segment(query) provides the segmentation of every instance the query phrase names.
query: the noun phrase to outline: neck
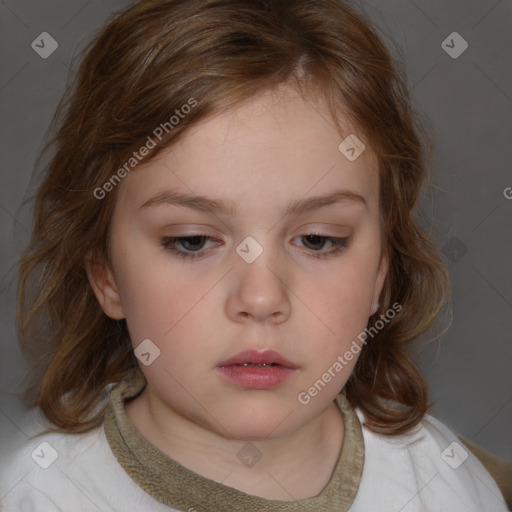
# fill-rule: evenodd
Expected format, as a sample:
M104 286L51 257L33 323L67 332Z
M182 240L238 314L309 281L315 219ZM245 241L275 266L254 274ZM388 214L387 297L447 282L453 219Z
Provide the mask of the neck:
M283 436L251 442L229 439L188 419L167 406L163 407L159 398L147 386L141 394L126 404L126 413L133 424L146 439L161 451L190 470L204 477L253 495L273 500L293 501L317 496L328 483L339 459L344 435L343 417L336 404L332 403L323 411L310 421Z

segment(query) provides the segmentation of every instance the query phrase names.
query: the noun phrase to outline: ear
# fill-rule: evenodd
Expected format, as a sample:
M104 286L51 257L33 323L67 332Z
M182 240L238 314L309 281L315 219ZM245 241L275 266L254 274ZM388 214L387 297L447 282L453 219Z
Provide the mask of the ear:
M115 281L113 273L108 262L101 258L97 258L92 252L88 252L85 257L84 262L89 282L97 299L105 314L111 318L118 320L126 317L122 308L120 295Z
M375 314L379 307L379 300L388 271L389 265L387 254L383 249L376 276L375 281L374 291L372 299L372 304L370 314L371 315Z

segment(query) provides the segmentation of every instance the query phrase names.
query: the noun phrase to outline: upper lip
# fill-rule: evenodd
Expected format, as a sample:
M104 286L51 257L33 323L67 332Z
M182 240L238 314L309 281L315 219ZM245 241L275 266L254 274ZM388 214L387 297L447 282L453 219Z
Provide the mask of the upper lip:
M257 364L278 364L284 367L294 369L298 367L282 356L277 352L272 350L259 351L253 350L246 350L219 364L219 367L248 363Z

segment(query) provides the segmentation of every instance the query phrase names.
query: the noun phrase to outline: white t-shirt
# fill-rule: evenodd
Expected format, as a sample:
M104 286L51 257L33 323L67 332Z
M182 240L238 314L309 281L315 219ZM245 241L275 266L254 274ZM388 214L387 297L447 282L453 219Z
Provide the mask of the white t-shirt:
M364 463L358 492L348 512L506 512L507 508L502 495L493 479L475 456L464 448L452 431L433 417L426 415L422 421L412 444L409 436L390 437L376 434L365 427L363 414L356 408L356 413L361 423L364 442ZM103 428L99 427L85 434L51 434L29 440L14 450L10 456L0 462L0 511L7 512L127 512L133 511L156 512L177 511L158 502L139 487L121 467L111 450ZM226 504L225 510L241 510L233 504ZM181 512L202 512L192 508Z

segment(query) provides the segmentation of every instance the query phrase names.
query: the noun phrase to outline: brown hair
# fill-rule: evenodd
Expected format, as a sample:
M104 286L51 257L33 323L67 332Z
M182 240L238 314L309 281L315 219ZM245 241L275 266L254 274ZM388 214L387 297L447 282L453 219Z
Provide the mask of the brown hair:
M404 309L366 345L345 388L349 401L363 410L369 429L392 435L404 432L417 424L428 408L426 384L408 354L409 342L427 331L437 317L449 293L448 275L437 250L412 214L426 174L428 139L411 109L407 89L397 65L375 29L363 15L339 0L144 0L117 14L88 46L74 83L59 105L53 123L58 129L44 150L55 149L36 196L32 239L20 262L18 321L21 346L33 357L37 375L37 404L57 429L69 432L85 431L102 422L101 402L106 385L122 379L136 364L125 326L104 315L88 282L83 259L88 251L109 259L108 228L116 195L115 189L100 200L94 192L105 184L161 124L177 114L175 110L195 99L197 105L172 128L142 161L148 161L177 140L201 120L239 104L258 93L292 80L323 97L337 123L341 114L348 117L364 136L379 159L383 247L391 263L378 310L369 320L369 325L397 301Z

